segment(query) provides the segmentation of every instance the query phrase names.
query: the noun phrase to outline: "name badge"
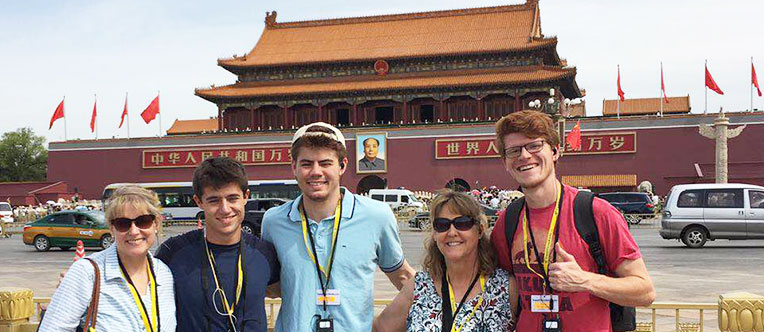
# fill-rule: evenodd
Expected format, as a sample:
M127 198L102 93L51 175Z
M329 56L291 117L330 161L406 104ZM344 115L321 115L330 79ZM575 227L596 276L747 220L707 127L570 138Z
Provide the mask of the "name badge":
M340 294L339 290L333 289L328 289L326 292L326 296L325 296L320 288L317 292L317 296L316 305L323 305L325 299L327 305L340 305Z
M531 312L559 312L559 295L531 295Z

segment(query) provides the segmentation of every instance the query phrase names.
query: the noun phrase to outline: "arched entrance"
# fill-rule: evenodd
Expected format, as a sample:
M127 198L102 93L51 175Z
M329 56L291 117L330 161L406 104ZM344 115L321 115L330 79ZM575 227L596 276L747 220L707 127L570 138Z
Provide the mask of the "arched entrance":
M454 178L446 183L445 188L451 189L455 191L462 191L460 192L468 191L471 189L469 183L463 179L459 178Z
M364 194L368 193L370 189L386 189L386 180L376 175L368 175L363 178L358 182L356 190L356 194Z

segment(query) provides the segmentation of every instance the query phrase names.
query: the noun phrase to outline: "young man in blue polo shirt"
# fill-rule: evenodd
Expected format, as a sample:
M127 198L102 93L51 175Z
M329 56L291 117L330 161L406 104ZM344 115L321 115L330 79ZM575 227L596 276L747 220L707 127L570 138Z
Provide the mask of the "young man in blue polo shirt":
M414 271L404 259L395 218L387 204L353 193L338 184L348 164L347 153L344 136L336 127L320 122L303 126L294 135L291 148L292 168L302 193L296 200L266 211L262 226L263 239L274 244L281 263L281 275L280 288L283 301L275 326L276 332L309 331L325 332L334 331L371 331L373 316L373 276L377 265L398 289L414 276Z
M245 211L244 207L249 194L247 176L243 166L230 157L208 158L195 170L193 179L194 199L205 214L206 226L204 230L195 230L169 239L161 244L155 256L169 266L174 277L176 303L177 331L229 331L233 332L266 331L267 318L265 313L264 302L267 286L278 282L280 267L273 245L242 231L241 226Z

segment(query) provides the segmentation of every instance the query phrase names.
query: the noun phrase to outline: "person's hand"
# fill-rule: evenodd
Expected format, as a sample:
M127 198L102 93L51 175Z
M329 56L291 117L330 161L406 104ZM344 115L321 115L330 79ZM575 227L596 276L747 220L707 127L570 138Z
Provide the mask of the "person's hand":
M58 283L57 283L56 287L57 289L60 285L65 276L67 270L65 269L60 272L60 278L58 279Z
M574 256L566 252L558 242L555 248L557 255L556 262L549 264L549 272L550 286L555 290L565 292L579 292L588 291L585 287L589 273L582 270L576 261Z

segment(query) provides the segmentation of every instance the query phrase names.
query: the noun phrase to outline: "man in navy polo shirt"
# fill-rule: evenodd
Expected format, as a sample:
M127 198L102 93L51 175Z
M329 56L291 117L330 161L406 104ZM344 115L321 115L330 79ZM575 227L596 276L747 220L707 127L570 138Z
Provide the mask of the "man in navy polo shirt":
M292 168L302 193L296 200L266 211L262 226L263 239L273 242L281 262L281 293L283 301L275 326L275 331L282 332L302 331L339 332L371 331L373 318L373 296L372 291L374 272L378 266L398 289L414 276L414 271L404 259L395 218L388 205L353 193L339 185L341 175L346 171L348 162L344 136L336 127L320 122L303 126L294 135L291 148Z
M196 230L169 239L161 244L155 256L167 264L172 271L175 283L178 331L267 331L267 324L264 303L267 287L279 281L280 266L273 245L240 230L245 211L244 207L249 194L246 172L241 164L228 157L208 158L195 170L193 180L194 199L205 214L206 226L204 230Z

